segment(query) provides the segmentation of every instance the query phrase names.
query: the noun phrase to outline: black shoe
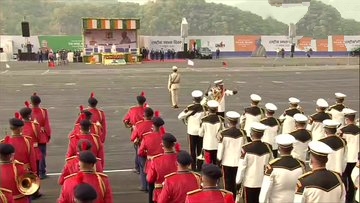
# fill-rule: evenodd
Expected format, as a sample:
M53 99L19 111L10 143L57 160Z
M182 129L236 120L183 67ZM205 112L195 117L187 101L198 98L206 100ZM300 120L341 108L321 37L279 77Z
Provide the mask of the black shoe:
M176 106L178 105L174 105L173 108L175 108L175 109L180 107Z
M49 176L45 174L46 175L40 175L40 179L43 180L49 178Z
M31 199L34 200L38 199L43 196L42 195L42 194L38 192L37 192L31 196Z

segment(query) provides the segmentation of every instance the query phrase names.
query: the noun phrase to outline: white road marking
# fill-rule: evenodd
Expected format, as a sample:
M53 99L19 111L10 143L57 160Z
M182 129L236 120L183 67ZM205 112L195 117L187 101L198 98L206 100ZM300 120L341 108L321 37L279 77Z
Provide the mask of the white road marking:
M295 74L303 74L300 72L295 72Z
M113 170L104 170L104 173L111 173L126 172L131 172L134 170L132 169L117 169ZM46 175L51 176L59 176L62 174L57 172L55 173L49 173Z
M198 83L203 84L207 84L211 82L209 81L201 81Z
M49 107L49 109L55 109L55 107Z
M155 89L161 89L165 87L163 87L152 87Z
M273 83L278 84L283 84L285 82L281 81L272 81Z
M234 81L234 83L240 84L244 84L248 82L244 81Z
M76 85L76 83L65 83L66 86L72 86Z
M43 75L47 74L50 70L49 69L47 70L40 74Z
M34 86L36 84L21 84L24 86Z
M16 90L16 92L20 92L22 90Z
M10 70L4 70L6 71L2 71L0 74L4 74L8 72Z

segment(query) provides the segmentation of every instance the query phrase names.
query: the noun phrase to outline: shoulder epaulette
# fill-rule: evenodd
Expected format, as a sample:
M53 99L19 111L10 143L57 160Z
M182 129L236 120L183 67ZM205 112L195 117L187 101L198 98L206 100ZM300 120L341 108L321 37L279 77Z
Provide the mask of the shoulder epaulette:
M96 160L101 161L101 158L96 157Z
M304 178L305 177L313 173L314 172L310 171L309 172L302 174L304 175L299 176L298 180L299 179Z
M71 139L76 137L76 134L74 134L69 137Z
M275 163L280 160L280 158L276 158L272 160L269 162L269 165L271 165Z
M201 174L193 171L191 171L191 172L192 174L196 176L199 176L200 178Z
M16 164L23 165L25 164L17 160L14 160L15 165Z
M22 136L27 139L32 140L32 137L24 135Z
M268 118L264 118L260 120L261 121L259 122L264 121Z
M229 191L224 189L220 189L220 191L226 194L231 194L233 193Z
M149 132L143 133L142 136L145 136L152 133L150 130Z
M202 191L202 189L197 189L195 190L192 191L188 192L187 191L187 195L192 195Z
M242 144L242 148L243 148L248 145L252 143L253 142L249 142L247 143L243 145Z
M0 187L0 190L5 192L12 193L12 191L8 189Z
M33 120L32 123L36 125L40 125L39 124L37 120Z
M68 161L77 157L78 156L73 156L66 158L65 161Z
M74 174L71 174L65 177L64 180L68 179L77 175L77 173L72 173Z
M99 135L95 134L90 134L93 136L99 138Z
M170 177L177 174L178 173L174 172L169 174L168 174L163 177L167 178Z
M97 172L95 173L97 174L104 177L108 177L109 176L103 173Z
M135 124L135 125L141 123L145 121L143 120L139 120L141 121L137 121Z
M151 158L153 159L157 158L163 155L164 154L158 154L156 155L155 155Z

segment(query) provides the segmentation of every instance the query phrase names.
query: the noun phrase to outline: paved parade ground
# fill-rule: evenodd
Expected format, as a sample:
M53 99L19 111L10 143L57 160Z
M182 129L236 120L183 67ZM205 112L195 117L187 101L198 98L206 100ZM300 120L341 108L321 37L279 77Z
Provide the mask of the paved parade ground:
M6 68L4 63L0 63L0 123L2 138L8 124L8 120L17 111L24 106L24 101L29 99L32 92L37 92L42 100L42 106L48 108L53 131L51 142L48 146L47 167L50 178L43 181L41 190L44 195L41 199L33 202L44 203L55 202L61 188L57 184L58 174L63 167L68 141L67 136L73 125L79 111L79 105L86 105L89 94L93 91L99 102L98 106L104 110L107 116L108 126L108 136L106 142L106 167L113 189L115 202L132 203L147 203L147 197L145 193L138 191L139 181L139 176L131 172L134 151L129 140L129 131L122 123L122 119L128 108L136 103L136 96L142 91L146 92L147 102L154 110L159 110L164 118L166 129L177 137L184 149L188 149L186 138L186 128L181 121L177 120L177 114L188 104L192 102L190 94L195 88L205 91L212 82L217 79L224 79L225 87L229 89L236 89L240 92L236 95L226 98L227 110L234 110L242 113L244 108L250 103L249 95L253 93L259 94L262 98L261 107L267 102L275 103L279 109L277 116L288 106L288 97L298 97L307 115L315 112L315 101L319 98L325 98L330 104L334 104L334 92L341 92L348 95L344 103L349 107L359 111L359 63L357 58L325 59L289 59L277 61L273 59L242 62L243 59L234 59L226 61L229 65L227 69L223 68L220 61L195 61L195 67L188 68L186 63L152 63L136 65L109 67L98 65L72 64L48 70L47 64L39 64L35 62L8 62L10 68ZM181 74L180 109L170 109L169 93L167 89L167 81L172 65L177 65Z

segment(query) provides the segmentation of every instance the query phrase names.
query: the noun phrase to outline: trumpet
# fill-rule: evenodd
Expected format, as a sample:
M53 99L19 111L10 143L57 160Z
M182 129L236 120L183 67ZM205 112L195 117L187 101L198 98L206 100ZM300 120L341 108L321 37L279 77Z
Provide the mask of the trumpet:
M18 183L17 185L18 189L21 194L29 196L37 192L40 187L40 178L34 173L30 172L22 176L17 179Z

